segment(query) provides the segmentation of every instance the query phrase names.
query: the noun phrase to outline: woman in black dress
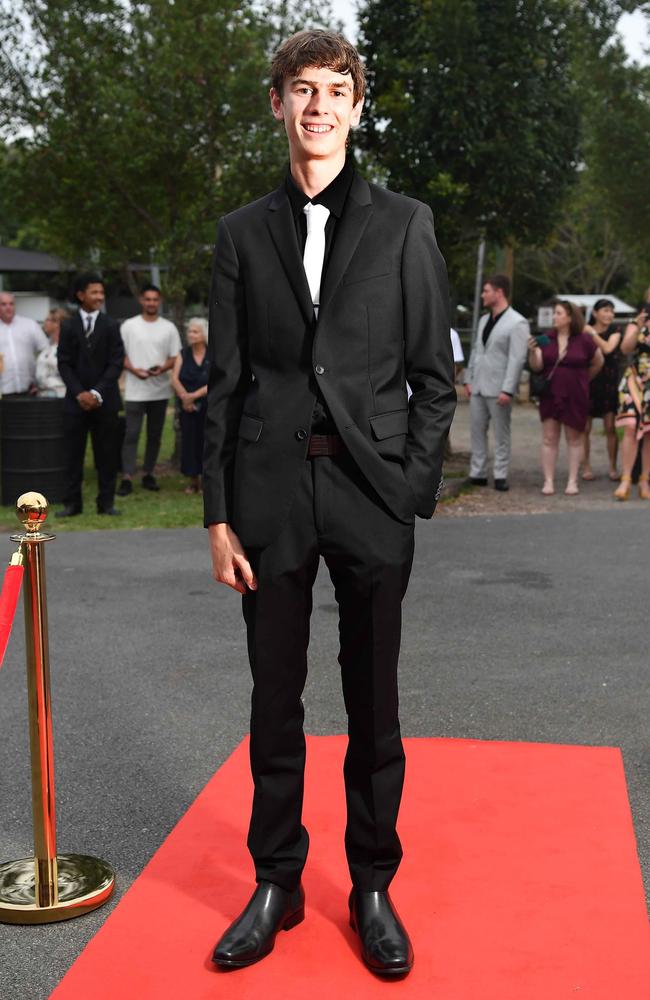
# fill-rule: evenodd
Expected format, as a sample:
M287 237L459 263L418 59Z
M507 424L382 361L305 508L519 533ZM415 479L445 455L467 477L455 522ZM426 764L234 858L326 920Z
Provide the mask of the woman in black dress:
M180 421L181 429L181 472L190 478L190 482L184 492L190 494L199 493L201 489L203 442L209 363L207 351L207 320L193 317L189 322L187 330L187 345L177 357L172 371L172 385L181 403Z
M622 334L612 325L615 313L613 303L605 297L596 301L592 309L590 325L585 326L585 332L591 335L596 345L600 348L604 358L604 365L601 371L590 383L590 412L585 431L584 444L584 455L582 476L583 480L592 480L594 477L590 462L590 436L593 418L602 418L607 441L607 448L609 464L609 478L616 482L619 478L616 465L617 461L618 441L615 425L615 419L618 408L618 398L620 346Z

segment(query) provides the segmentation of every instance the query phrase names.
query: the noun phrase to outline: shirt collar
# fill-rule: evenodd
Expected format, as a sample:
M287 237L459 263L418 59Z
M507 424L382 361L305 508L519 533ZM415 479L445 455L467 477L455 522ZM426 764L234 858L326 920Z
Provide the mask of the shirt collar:
M285 186L294 217L299 217L307 203L311 201L315 204L322 204L337 218L341 217L354 175L354 166L350 159L346 158L345 164L339 173L324 190L311 199L298 187L289 171L287 171Z
M492 317L492 314L490 314L490 318L492 322L493 325L502 317L509 307L507 305L506 308L496 315L497 316Z
M85 320L89 317L92 319L93 326L99 314L100 310L95 311L88 314L84 309L80 307L79 309L79 313L85 325Z

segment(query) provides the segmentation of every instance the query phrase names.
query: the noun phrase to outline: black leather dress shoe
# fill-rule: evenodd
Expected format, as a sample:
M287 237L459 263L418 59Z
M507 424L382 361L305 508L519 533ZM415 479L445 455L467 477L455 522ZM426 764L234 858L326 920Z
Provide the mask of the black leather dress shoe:
M482 486L488 486L488 479L485 477L474 477L470 476L469 481L471 485Z
M414 959L413 949L407 933L391 901L387 891L360 891L353 889L349 898L350 916L350 925L358 933L362 947L362 958L371 971L381 976L404 975L411 970Z
M99 515L116 516L121 516L122 513L123 512L114 507L103 509L98 509L97 512Z
M505 492L509 490L509 485L507 479L494 479L494 488L498 491Z
M155 492L160 491L160 487L157 482L155 478L152 474L145 474L142 478L142 487L147 490Z
M70 506L65 506L63 510L55 512L55 517L60 518L65 518L77 516L81 515L82 512L81 509Z
M216 945L212 959L221 968L239 968L253 964L268 955L273 949L278 930L289 930L304 920L305 895L301 884L291 892L267 881L261 881L243 912L229 927Z
M117 490L116 489L116 494L121 497L124 497L132 494L133 490L133 485L130 479L123 478Z

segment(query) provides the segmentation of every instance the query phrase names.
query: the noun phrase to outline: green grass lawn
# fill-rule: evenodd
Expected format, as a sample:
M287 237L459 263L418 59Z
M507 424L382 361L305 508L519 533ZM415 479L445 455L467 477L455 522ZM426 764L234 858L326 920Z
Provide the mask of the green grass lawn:
M115 497L115 506L123 513L119 518L96 515L96 500L97 486L90 439L87 444L83 496L84 514L70 519L55 519L54 512L62 508L62 504L53 504L48 512L47 528L55 533L84 530L171 528L195 526L202 526L203 516L202 496L183 494L188 480L169 465L174 446L173 413L171 407L167 414L160 454L160 463L156 470L156 477L161 488L157 494L141 488L141 472L139 466L134 481L134 491L128 498ZM13 532L20 528L13 506L0 506L0 532ZM138 452L138 463L143 460L145 442L145 429L143 425Z

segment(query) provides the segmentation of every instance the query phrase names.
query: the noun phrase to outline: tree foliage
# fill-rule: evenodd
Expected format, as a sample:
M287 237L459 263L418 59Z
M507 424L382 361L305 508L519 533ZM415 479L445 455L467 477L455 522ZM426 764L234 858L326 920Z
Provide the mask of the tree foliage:
M475 240L481 232L494 241L541 239L549 230L555 207L560 204L574 177L578 153L579 115L572 75L570 37L567 31L567 4L557 0L368 0L361 9L362 48L367 58L373 102L367 119L366 142L387 171L390 185L431 204L446 248Z
M595 186L591 170L584 169L569 201L557 215L553 231L542 245L537 247L522 247L517 254L517 269L518 283L522 278L527 280L540 298L563 292L570 292L602 294L620 289L629 279L629 264L624 245L619 237L610 208L602 190Z
M434 210L442 246L451 265L453 283L463 298L471 295L477 237L486 235L491 263L497 246L516 243L520 283L532 297L560 287L596 291L641 284L641 272L650 271L650 227L639 226L639 209L647 197L647 165L650 160L650 102L649 71L630 64L615 31L621 14L641 7L650 17L650 4L622 0L365 0L361 9L361 43L369 65L371 102L364 139L368 150L382 166L388 185L428 202Z
M4 8L1 27L4 40L0 97L4 136L23 162L15 197L36 220L43 247L79 264L95 261L126 273L132 260L150 261L150 254L167 265L166 291L180 310L188 286L205 286L216 219L220 214L263 193L275 183L286 157L286 146L268 110L267 86L269 54L282 36L296 27L296 6L292 3L271 3L265 8L250 0L152 0L23 0L21 7ZM314 18L314 10L309 6L302 17Z
M540 247L524 249L519 256L520 272L545 294L562 288L569 291L602 293L614 292L635 301L648 285L650 276L650 228L643 223L643 211L648 195L648 164L650 160L650 69L631 63L614 29L620 13L619 4L590 4L575 12L574 37L583 45L575 45L573 71L577 83L582 123L581 161L577 187L557 213L553 233Z
M281 0L0 0L0 140L0 241L55 252L75 265L90 264L121 272L133 283L129 262L154 259L167 265L165 289L179 311L189 290L204 294L217 216L267 191L278 179L287 155L283 133L268 113L268 55L283 36L306 24L332 24L327 5ZM650 5L620 0L365 0L360 9L361 43L369 70L369 101L360 138L364 171L431 204L456 287L471 295L476 238L485 233L491 247L518 242L517 258L533 291L565 279L599 290L648 281L650 269L650 229L643 221L650 153L650 83L648 71L629 65L614 32L621 12Z

